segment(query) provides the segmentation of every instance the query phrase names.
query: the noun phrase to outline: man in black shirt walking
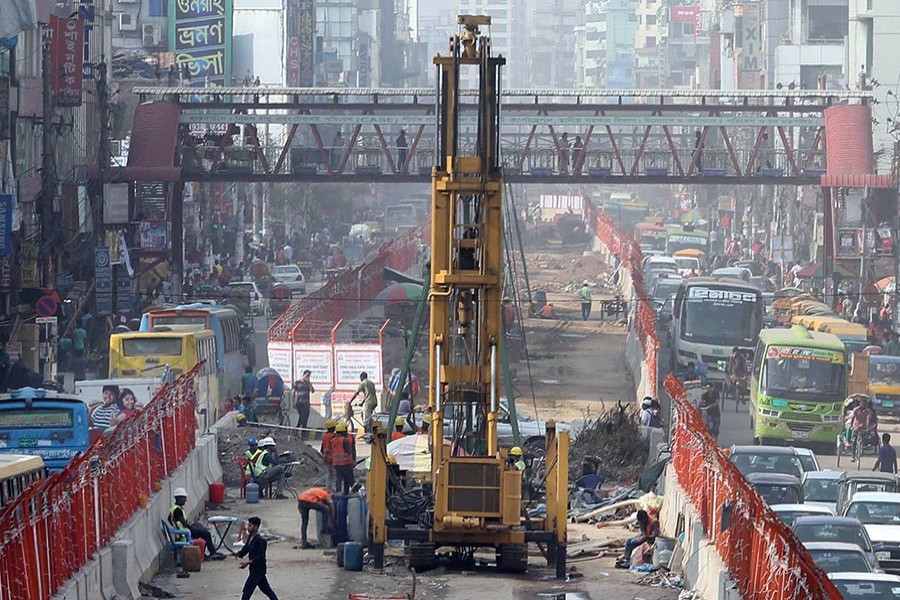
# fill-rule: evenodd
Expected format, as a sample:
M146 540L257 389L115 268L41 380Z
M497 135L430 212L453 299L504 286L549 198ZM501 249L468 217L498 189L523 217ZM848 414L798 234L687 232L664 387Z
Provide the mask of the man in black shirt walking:
M707 383L706 390L701 396L700 407L701 412L705 412L705 422L710 434L714 440L718 438L720 426L720 418L719 393L714 387L712 383Z
M267 541L258 534L261 523L260 518L255 516L248 519L248 530L250 537L240 551L236 555L239 559L249 555L249 560L243 561L239 564L241 569L249 567L249 574L244 586L242 594L242 600L249 600L257 587L271 600L278 600L266 577L266 559Z

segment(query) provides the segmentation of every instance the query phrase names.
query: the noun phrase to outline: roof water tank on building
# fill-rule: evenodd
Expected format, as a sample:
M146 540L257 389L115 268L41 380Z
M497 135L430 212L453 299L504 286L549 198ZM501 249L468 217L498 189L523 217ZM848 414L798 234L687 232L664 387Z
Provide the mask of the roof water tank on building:
M838 105L825 108L827 175L870 174L874 173L873 137L870 107L862 105Z

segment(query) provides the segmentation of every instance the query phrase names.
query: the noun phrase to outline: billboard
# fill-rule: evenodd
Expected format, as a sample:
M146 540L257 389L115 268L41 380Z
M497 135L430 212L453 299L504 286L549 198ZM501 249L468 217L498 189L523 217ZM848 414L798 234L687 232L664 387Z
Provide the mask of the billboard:
M739 48L737 63L738 86L741 89L759 89L761 85L761 76L764 68L761 32L760 5L745 3L742 7L742 17L735 20L740 43L735 45Z
M298 0L298 20L297 36L299 40L299 86L304 87L311 87L315 85L315 59L316 17L314 0Z
M52 75L51 82L53 95L57 106L66 107L81 107L82 97L84 49L85 21L77 19L68 19L51 16L50 28L51 32L51 55Z
M174 54L174 63L179 72L190 77L190 85L194 87L213 86L225 86L231 84L231 72L233 20L233 0L169 0L169 50Z

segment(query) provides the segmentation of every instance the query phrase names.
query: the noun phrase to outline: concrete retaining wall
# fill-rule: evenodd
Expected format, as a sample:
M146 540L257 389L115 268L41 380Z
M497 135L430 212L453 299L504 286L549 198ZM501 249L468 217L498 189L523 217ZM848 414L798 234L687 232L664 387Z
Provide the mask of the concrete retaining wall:
M687 589L694 589L704 600L739 600L740 596L734 587L734 583L729 577L724 564L720 558L715 547L705 534L698 513L691 503L686 493L678 482L673 465L667 467L665 481L665 491L660 516L661 533L667 537L677 538L683 531L684 535L682 561L680 566L683 570Z
M172 491L178 487L184 487L188 493L186 509L188 516L193 519L201 512L208 496L209 484L221 480L222 470L218 457L215 428L234 426L234 418L228 414L211 429L212 433L199 438L195 448L172 476L160 483L161 489L148 499L147 509L134 515L118 532L109 547L105 548L63 587L56 596L56 600L118 600L139 598L138 581L150 581L159 569L160 561L167 552L160 521L166 519L173 500Z

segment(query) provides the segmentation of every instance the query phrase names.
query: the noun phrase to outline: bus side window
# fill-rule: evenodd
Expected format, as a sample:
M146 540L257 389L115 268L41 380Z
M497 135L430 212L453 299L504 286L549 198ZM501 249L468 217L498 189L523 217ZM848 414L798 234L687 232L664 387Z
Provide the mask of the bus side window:
M761 369L762 363L765 357L765 347L764 343L760 342L757 347L755 352L754 359L753 369L752 373L755 379L759 376Z
M673 313L675 318L680 318L680 310L684 296L684 290L683 286L679 288L673 303Z

